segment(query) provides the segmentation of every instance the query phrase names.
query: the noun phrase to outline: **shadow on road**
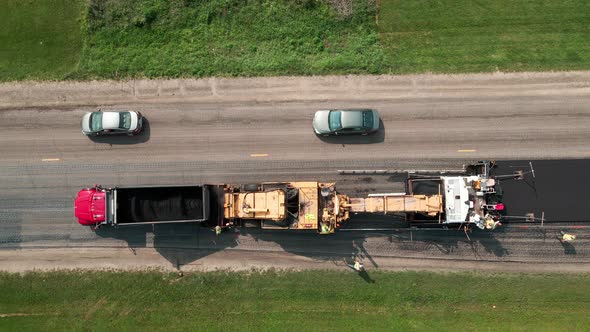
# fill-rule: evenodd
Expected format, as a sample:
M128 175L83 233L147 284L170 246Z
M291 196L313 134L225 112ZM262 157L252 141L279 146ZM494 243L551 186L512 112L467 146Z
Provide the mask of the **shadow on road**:
M569 242L565 241L563 241L560 235L557 235L557 238L564 250L564 254L567 255L576 255L577 252L573 244Z
M147 142L150 138L151 132L150 124L148 119L144 117L143 120L143 127L142 131L138 134L133 136L121 135L115 135L111 136L107 135L101 136L89 136L89 139L96 143L99 143L113 145L123 145L138 144Z
M105 238L116 239L126 241L130 249L133 250L137 248L145 248L147 243L146 238L148 233L152 231L152 227L147 225L143 226L137 226L126 228L116 228L104 227L97 230L94 232L99 236Z
M152 247L174 266L177 268L192 263L201 258L209 255L214 252L237 246L236 236L215 236L212 230L193 223L185 223L183 224L153 225L113 228L102 228L96 231L97 235L107 238L111 238L126 241L130 249L145 248Z
M211 228L203 227L198 224L186 223L188 224L142 226L113 228L102 228L96 231L98 236L126 241L131 249L151 247L155 249L174 266L178 268L184 265L192 264L201 258L226 249L239 247L244 250L265 252L282 251L322 261L331 261L338 266L345 266L347 259L360 258L365 265L379 266L364 247L366 235L361 233L338 233L331 236L323 236L313 232L290 232L252 228L239 228L227 230L217 237Z
M500 241L496 238L496 234L501 233L503 230L500 229L493 232L487 231L475 231L470 235L471 239L483 247L486 252L491 253L498 257L503 257L509 255L508 249L504 248ZM476 251L476 248L473 249Z
M336 266L345 267L358 258L366 267L379 268L378 264L373 258L365 246L368 238L375 237L385 237L383 233L361 232L341 232L328 236L319 235L313 231L307 232L294 232L253 228L239 228L227 230L218 236L211 229L197 224L188 224L142 226L112 229L108 228L98 229L97 234L102 237L114 238L126 241L131 249L149 247L153 247L176 268L196 263L199 259L220 251L232 248L256 252L285 252L310 258L317 261L330 261ZM508 252L491 232L475 231L469 234L469 238L461 231L415 231L401 230L390 235L391 255L398 256L413 255L417 253L425 254L435 258L441 254L450 256L465 255L458 251L465 250L465 244L470 245L476 257L481 249L498 257L507 256ZM368 282L374 282L366 272L359 274ZM573 246L568 250L571 254Z
M326 136L316 135L320 140L326 143L333 144L340 144L344 145L349 144L371 144L380 143L384 142L385 138L385 131L384 126L382 121L380 120L379 130L375 133L367 135L340 135L332 136L324 137Z
M400 250L416 252L426 252L434 250L445 255L452 255L457 253L461 250L460 243L469 245L474 255L479 256L480 248L482 248L487 252L499 257L507 256L509 253L495 236L494 233L487 231L474 230L466 234L460 230L398 230L392 236L392 243L394 238L400 242L399 246Z
M320 261L331 261L337 266L345 266L353 263L355 259L359 259L365 266L380 267L365 247L366 238L371 235L364 232L340 232L330 235L321 235L313 231L301 233L253 229L247 232L247 235L252 237L258 242L271 242L277 244L283 251L301 256L308 257Z
M561 241L561 244L564 249L564 254L569 255L574 255L577 253L575 247L570 243L566 243L568 242Z

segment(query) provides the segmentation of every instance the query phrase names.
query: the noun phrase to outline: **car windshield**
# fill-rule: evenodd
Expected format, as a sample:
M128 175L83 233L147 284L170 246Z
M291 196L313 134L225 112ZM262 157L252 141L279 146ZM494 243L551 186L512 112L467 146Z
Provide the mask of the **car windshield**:
M371 111L363 111L362 114L363 127L368 128L372 128L374 123L373 112Z
M120 112L119 115L119 128L122 129L129 129L131 125L131 114L128 112Z
M90 117L90 129L93 131L99 131L103 129L102 124L102 119L103 113L101 112L94 112L96 113L92 113Z
M333 131L338 130L342 128L341 119L341 112L339 111L330 111L329 116L329 129Z

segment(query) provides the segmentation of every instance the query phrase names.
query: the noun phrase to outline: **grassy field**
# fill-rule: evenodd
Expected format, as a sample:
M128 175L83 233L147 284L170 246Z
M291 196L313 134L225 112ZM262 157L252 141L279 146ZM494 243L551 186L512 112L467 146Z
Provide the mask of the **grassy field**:
M439 274L412 272L387 273L373 272L363 278L354 272L335 272L309 271L305 272L228 273L222 272L191 274L180 277L174 274L148 273L68 273L0 274L0 329L7 331L24 330L225 330L369 331L376 330L528 330L532 331L587 330L590 323L588 295L590 291L590 275Z
M526 71L590 69L590 0L494 0L490 1L448 0L429 1L373 0L48 0L26 1L0 0L0 81L26 79L74 79L148 77L264 76L273 75L372 74L438 72Z
M376 7L363 0L354 0L350 10L340 13L326 2L313 0L212 0L207 2L184 0L145 0L133 1L107 0L92 0L89 11L88 31L79 74L84 77L169 76L238 76L352 73L377 73L381 71L384 56L379 44L375 19Z
M435 72L527 71L558 70L590 69L590 0L495 0L491 1L451 0L425 1L382 0L379 12L379 27L382 45L386 48L388 72L395 73Z
M6 81L11 80L34 79L50 80L67 78L70 73L75 72L79 60L83 41L84 1L58 0L37 0L33 1L11 0L1 0L0 5L0 80Z

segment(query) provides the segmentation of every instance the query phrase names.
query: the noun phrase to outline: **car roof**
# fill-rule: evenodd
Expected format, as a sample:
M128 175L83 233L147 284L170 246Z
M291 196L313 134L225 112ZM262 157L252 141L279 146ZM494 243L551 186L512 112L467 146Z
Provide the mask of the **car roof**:
M122 112L103 112L102 121L103 130L104 129L108 129L106 130L113 129L117 129L119 126L120 116L118 115Z
M370 109L364 109L358 108L360 109L335 109L331 111L337 111L341 112L341 122L342 128L354 128L363 127L363 118L362 113L368 111L373 111Z
M346 111L341 113L341 120L342 128L354 128L361 127L363 126L363 122L362 111L350 112L351 111Z

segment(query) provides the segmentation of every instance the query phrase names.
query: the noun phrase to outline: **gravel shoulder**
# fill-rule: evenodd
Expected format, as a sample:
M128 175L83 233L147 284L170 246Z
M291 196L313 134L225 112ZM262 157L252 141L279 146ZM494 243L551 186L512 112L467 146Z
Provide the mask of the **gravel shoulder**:
M0 270L15 273L32 271L73 270L114 270L133 271L153 269L165 271L181 271L186 272L219 270L238 271L275 269L294 270L320 269L325 270L345 270L350 269L344 260L320 260L288 253L271 252L267 253L231 250L218 252L203 257L189 264L176 266L162 257L156 250L149 248L131 250L127 248L115 248L107 250L101 250L85 248L70 248L66 249L31 249L0 251ZM369 272L377 268L371 264L377 264L379 270L397 271L412 270L435 271L439 272L464 271L530 273L564 272L569 273L586 273L590 271L590 263L539 263L472 261L410 258L372 257L373 263L364 265Z
M332 99L378 99L387 100L409 98L445 97L449 98L487 95L489 97L498 97L504 95L538 96L545 95L561 95L565 96L590 93L590 71L574 71L568 72L495 73L490 74L422 75L382 76L330 76L306 77L229 78L183 79L150 80L67 82L24 82L0 84L0 108L17 108L110 105L121 103L176 102L208 102L223 101L246 102L269 101L318 101Z

